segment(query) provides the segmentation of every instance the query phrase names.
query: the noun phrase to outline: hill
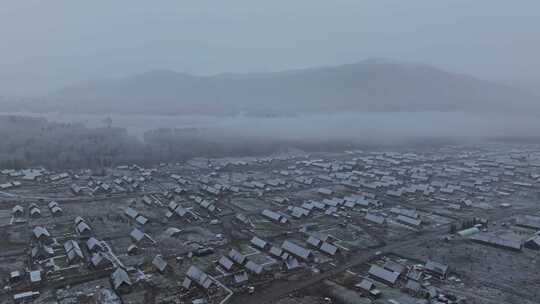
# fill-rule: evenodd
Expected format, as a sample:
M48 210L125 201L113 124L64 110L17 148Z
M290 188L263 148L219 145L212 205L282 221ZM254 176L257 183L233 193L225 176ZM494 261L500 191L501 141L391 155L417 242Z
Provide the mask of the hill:
M477 79L469 76L447 72L430 66L400 63L377 60L369 60L364 62L333 67L314 68L271 73L249 74L223 74L211 76L195 76L167 70L159 70L117 79L105 79L73 85L52 93L43 98L41 107L68 112L107 113L186 114L206 114L229 115L244 112L254 115L285 115L297 113L336 112L454 111L477 112L538 111L540 98L519 89Z

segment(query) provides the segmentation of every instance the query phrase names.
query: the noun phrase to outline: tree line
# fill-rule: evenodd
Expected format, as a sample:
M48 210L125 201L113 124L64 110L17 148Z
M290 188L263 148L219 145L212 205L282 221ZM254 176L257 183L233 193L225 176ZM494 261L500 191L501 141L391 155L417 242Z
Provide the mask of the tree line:
M88 168L92 169L132 164L151 165L163 162L179 162L195 157L213 158L239 156L257 156L286 151L293 147L306 151L337 151L356 147L349 142L334 142L330 143L309 141L303 142L298 141L258 139L242 139L242 138L223 140L207 137L202 130L194 128L175 129L167 128L148 130L141 139L131 135L123 128L113 127L110 121L104 120L104 126L91 128L79 123L67 123L51 122L43 118L20 116L0 116L0 169L10 168L18 169L41 166L50 169L75 169Z

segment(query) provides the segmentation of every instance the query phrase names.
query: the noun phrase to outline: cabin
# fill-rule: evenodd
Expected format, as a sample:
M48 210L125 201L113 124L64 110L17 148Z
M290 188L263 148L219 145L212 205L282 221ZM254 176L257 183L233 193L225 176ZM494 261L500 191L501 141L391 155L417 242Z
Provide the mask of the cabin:
M92 229L83 221L76 225L76 232L81 236L90 236L92 232Z
M258 275L262 274L264 269L263 266L256 263L252 261L248 261L245 266L246 269L250 272L254 274Z
M166 260L164 259L162 255L156 255L152 261L152 265L155 267L157 271L163 274L168 268L168 264Z
M49 258L53 256L54 252L53 248L44 244L38 244L38 245L32 248L30 252L32 258L36 260L41 260Z
M182 285L184 288L189 289L193 283L197 284L199 287L205 290L209 289L213 282L207 274L202 271L197 267L192 265L188 270L186 274L186 277L183 282Z
M136 228L135 227L130 234L130 236L134 242L140 245L149 246L154 245L156 242L147 234L140 230Z
M114 264L110 257L102 252L98 252L93 254L90 260L90 266L95 269L104 269L109 268L114 266Z
M218 262L218 265L223 268L223 269L227 271L231 271L234 266L234 262L227 257L226 256L222 256Z
M438 263L430 260L428 260L425 265L424 267L424 271L429 274L440 279L445 279L447 275L448 271L448 266L443 264Z
M368 272L368 273L370 277L391 287L395 286L399 277L399 273L398 273L388 270L376 265L372 265Z
M18 205L17 205L12 208L12 213L13 217L23 217L24 215L24 208L22 206Z
M312 257L312 252L309 250L290 241L286 240L287 241L284 241L281 247L283 250L296 257L306 261L311 259Z
M120 293L130 293L132 284L128 274L125 270L121 268L117 268L111 275L111 284L114 290Z
M49 242L51 237L51 236L47 229L41 226L36 226L32 231L34 239L40 242Z
M251 239L250 243L255 247L261 250L266 250L267 246L268 248L268 243L265 241L261 239L256 236L255 236Z
M68 241L64 243L64 248L66 252L66 255L68 259L68 263L71 264L75 264L80 262L83 261L84 257L83 253L79 245L76 241L72 240Z
M96 253L98 252L105 251L100 241L93 237L90 237L86 242L86 246L89 252Z

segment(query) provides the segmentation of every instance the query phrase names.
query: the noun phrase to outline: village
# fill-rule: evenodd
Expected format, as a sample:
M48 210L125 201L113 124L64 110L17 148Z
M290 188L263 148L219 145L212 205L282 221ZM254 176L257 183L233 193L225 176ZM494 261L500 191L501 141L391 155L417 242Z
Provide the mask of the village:
M310 153L294 150L264 157L198 158L179 163L164 163L148 168L130 164L99 170L86 169L56 172L42 168L0 171L0 279L2 283L0 303L221 303L378 303L401 304L432 303L536 303L540 301L538 264L540 260L540 145L487 144L482 146L448 146L403 150L358 150Z

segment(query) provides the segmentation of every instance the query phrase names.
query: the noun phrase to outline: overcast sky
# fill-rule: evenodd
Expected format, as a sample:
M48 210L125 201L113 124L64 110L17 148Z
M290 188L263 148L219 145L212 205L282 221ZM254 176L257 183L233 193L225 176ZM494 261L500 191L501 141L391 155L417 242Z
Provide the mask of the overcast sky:
M225 72L257 72L357 62L371 57L381 57L425 63L487 79L509 83L540 92L540 1L534 0L271 0L264 1L244 0L189 0L100 0L84 1L62 0L0 0L0 96L37 94L70 83L93 78L125 75L155 69L169 69L196 74L211 74Z

